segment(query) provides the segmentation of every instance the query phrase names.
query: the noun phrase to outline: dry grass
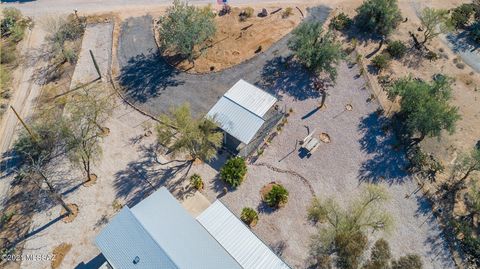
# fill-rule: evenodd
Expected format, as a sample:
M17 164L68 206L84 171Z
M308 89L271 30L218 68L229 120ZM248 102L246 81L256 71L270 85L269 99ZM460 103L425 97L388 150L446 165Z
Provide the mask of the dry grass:
M59 245L53 250L53 254L54 258L51 263L51 268L54 269L59 268L64 258L68 253L70 250L72 246L71 244L63 243Z

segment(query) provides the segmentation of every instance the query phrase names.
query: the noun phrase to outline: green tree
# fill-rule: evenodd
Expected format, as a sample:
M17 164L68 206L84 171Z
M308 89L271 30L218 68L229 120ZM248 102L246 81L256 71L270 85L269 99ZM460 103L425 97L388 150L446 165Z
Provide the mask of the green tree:
M396 0L365 0L361 6L356 9L358 15L355 17L355 21L359 28L367 32L370 32L379 35L383 39L393 32L400 22L402 17Z
M332 81L335 81L337 74L336 68L338 64L345 56L341 48L340 43L336 42L332 33L328 32L324 34L322 28L322 24L318 22L309 21L303 23L292 32L292 36L288 43L289 47L300 62L308 69L317 74L323 72L327 73Z
M245 160L241 157L235 157L230 159L229 159L221 169L220 171L220 175L223 180L228 184L233 187L238 187L243 181L245 177L247 172L247 168Z
M103 89L84 89L83 93L74 96L69 104L66 108L67 112L67 119L70 131L67 139L69 148L68 152L68 156L71 162L82 168L86 175L88 181L92 179L91 166L102 157L101 143L106 130L104 125L113 111L114 106L111 97L103 95Z
M318 220L320 222L326 222L326 225L319 226L318 231L312 238L310 249L311 255L318 261L324 262L330 260L333 254L337 266L341 268L355 269L359 267L363 253L367 247L368 240L365 233L369 230L375 231L388 229L391 224L391 218L389 214L383 210L382 205L388 198L386 191L383 187L376 185L367 185L362 193L361 197L351 202L346 209L341 208L334 200L328 199L321 201L315 198L312 203L312 207L316 207L317 210L309 210L309 218Z
M455 8L451 11L451 20L455 27L458 28L465 28L470 21L472 17L472 16L475 12L475 9L474 4L469 4L465 3Z
M170 51L180 55L182 57L192 61L206 48L206 41L213 37L216 32L214 20L215 15L209 6L202 8L196 7L180 0L173 0L173 6L168 8L166 14L159 19L159 25L160 43L162 51Z
M451 90L452 80L444 75L437 75L432 83L407 77L397 80L388 91L389 97L394 100L397 96L401 97L400 103L401 107L400 111L400 115L405 118L405 126L409 134L419 133L420 137L415 140L417 144L427 136L437 137L440 136L442 130L446 130L450 133L454 133L456 120L460 119L458 112L458 108L451 106L448 102L451 97Z
M472 151L467 154L462 154L456 159L454 164L453 171L454 178L458 182L462 182L470 176L472 172L476 171L480 171L480 149L475 147Z
M424 41L421 43L424 45L440 34L448 32L452 29L452 25L450 20L448 16L448 10L427 8L423 9L420 16L420 20L422 25L424 29L423 28Z
M157 139L160 144L167 146L174 155L181 153L186 153L191 156L191 160L200 159L206 161L213 159L216 155L217 150L221 146L223 135L214 121L204 118L194 119L191 114L189 104L184 104L177 108L172 108L169 114L164 114L160 116L161 124L157 125Z

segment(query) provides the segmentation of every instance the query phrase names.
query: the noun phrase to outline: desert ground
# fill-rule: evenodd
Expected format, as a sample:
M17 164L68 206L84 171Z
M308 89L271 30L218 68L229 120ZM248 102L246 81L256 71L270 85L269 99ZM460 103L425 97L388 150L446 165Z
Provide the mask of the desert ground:
M339 66L337 83L329 88L325 108L317 109L321 94L312 89L312 82L299 65L284 65L291 55L286 45L290 30L302 20L297 13L278 27L274 34L265 39L258 34L269 27L265 24L249 33L248 46L233 49L233 39L201 57L193 70L183 63L178 70L160 56L152 29L154 21L166 8L144 0L137 8L127 11L108 0L99 10L92 4L78 4L89 14L106 14L107 22L90 23L84 35L79 59L71 79L71 86L92 81L96 76L88 50L93 52L100 67L103 79L95 83L105 85L117 106L106 126L111 130L102 143L103 155L93 168L98 179L93 186L83 186L81 173L65 160L54 164L49 174L68 203L76 204L80 210L73 222L65 223L60 217L61 208L48 198L46 192L40 193L28 232L22 240L24 254L37 253L48 254L65 242L70 246L58 268L97 268L105 260L94 244L94 238L123 205L133 206L161 186L166 186L181 202L202 194L211 202L219 198L238 216L245 205L259 210L260 220L252 230L293 268L305 268L309 266L308 250L310 237L317 230L305 217L312 197L332 197L344 205L356 197L365 183L376 183L386 186L390 199L384 208L393 214L395 224L392 231L374 234L368 242L373 243L375 238L382 237L389 241L394 257L412 253L421 255L425 268L455 268L455 263L441 229L441 224L432 212L432 205L422 192L415 192L418 183L406 171L407 162L403 150L394 150L395 138L391 132L381 130L390 119L376 112L382 107L387 111L394 111L397 104L389 102L377 81L378 74L369 73L364 77L359 75L361 66L344 62ZM224 184L218 177L218 170L230 155L224 151L212 162L195 164L189 169L183 161L165 164L174 158L156 144L154 127L157 123L148 115L158 116L172 106L189 102L194 115L202 116L240 77L279 97L279 105L293 110L285 126L257 159L249 163L247 180L238 188L222 195ZM433 73L442 72L455 76L453 104L459 107L462 117L455 134L424 141L422 147L436 155L446 164L451 164L458 152L472 148L480 136L480 106L478 106L480 75L454 52L445 37L434 40L429 46L443 55L435 64L412 57L400 62L395 61L385 73L395 78L411 73L429 81ZM300 6L306 15L322 21L342 11L351 15L361 0L345 1L288 2L250 5L258 11L265 6L271 11L279 7ZM468 1L399 1L403 16L410 19L391 38L410 42L408 31L417 29L419 25L417 14L418 5L449 8ZM273 181L280 182L290 191L290 198L286 206L276 212L264 207L259 193L262 186ZM317 137L322 133L329 134L330 142L324 144L308 159L296 143L314 130ZM18 95L25 94L25 86L40 95L41 87L24 77L45 64L41 61L32 64L20 77ZM199 173L206 182L205 190L196 195L188 185L188 175ZM51 268L51 261L10 263L8 268ZM366 56L376 49L377 43L360 42L356 52ZM32 32L31 46L40 48L44 34L36 28ZM2 174L0 187L8 191L4 184L14 178L11 174ZM223 61L225 53L234 54L235 49L242 56ZM33 5L23 8L40 19ZM454 58L467 64L461 69L453 63ZM109 78L114 78L116 89L110 87ZM213 62L215 72L199 74L208 71ZM52 9L61 12L66 3ZM253 53L259 45L263 45L261 53ZM366 57L362 65L368 66L370 59ZM17 100L33 100L19 96ZM27 109L25 115L36 113ZM308 5L317 7L307 11ZM369 90L367 78L373 86ZM345 108L351 104L351 111Z

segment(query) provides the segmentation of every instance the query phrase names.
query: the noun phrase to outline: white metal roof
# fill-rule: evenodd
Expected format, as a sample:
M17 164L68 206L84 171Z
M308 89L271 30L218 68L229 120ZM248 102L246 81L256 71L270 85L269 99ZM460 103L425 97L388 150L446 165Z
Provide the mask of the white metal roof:
M277 100L275 97L259 88L241 79L236 83L224 94L224 96L258 116L263 117L268 110L274 105Z
M96 238L97 245L110 263L116 268L135 269L142 268L188 269L192 268L205 269L220 269L227 268L240 269L241 267L219 243L196 221L186 211L170 193L163 187L145 199L131 209L126 207L116 216L109 223ZM133 261L137 255L140 261L134 266Z
M196 218L203 226L236 260L244 269L262 269L266 268L273 269L289 269L290 267L283 261L248 228L227 208L218 200Z
M262 90L250 84L243 80L239 80L230 90L226 92L207 114L207 117L214 120L222 129L243 143L248 144L253 138L265 121L263 117L265 114L273 105L277 100L276 98Z

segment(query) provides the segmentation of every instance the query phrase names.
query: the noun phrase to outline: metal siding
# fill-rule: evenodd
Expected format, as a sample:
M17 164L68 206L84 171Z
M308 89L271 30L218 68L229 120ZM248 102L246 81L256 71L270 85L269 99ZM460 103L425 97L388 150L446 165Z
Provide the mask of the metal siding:
M265 268L274 269L289 269L290 267L284 262L249 229L227 208L218 200L196 218L205 228L237 261L244 269L261 269Z
M98 246L107 259L115 268L122 269L178 269L241 269L240 265L230 255L195 219L191 217L166 188L163 187L145 199L131 209L125 207L102 231L96 240ZM140 256L140 263L133 267L133 260L135 256Z
M125 207L115 216L96 238L96 244L113 268L118 269L151 269L155 268L170 269L175 269L177 268L162 249L156 243L144 229L135 217L131 212L128 207ZM140 257L140 262L135 265L133 261L136 256Z
M225 131L243 143L248 144L263 124L264 120L260 117L245 109L227 98L222 97L207 114L207 117L213 120Z
M273 96L259 88L247 82L241 79L224 94L224 96L241 106L262 118L268 110L274 105L277 99Z

